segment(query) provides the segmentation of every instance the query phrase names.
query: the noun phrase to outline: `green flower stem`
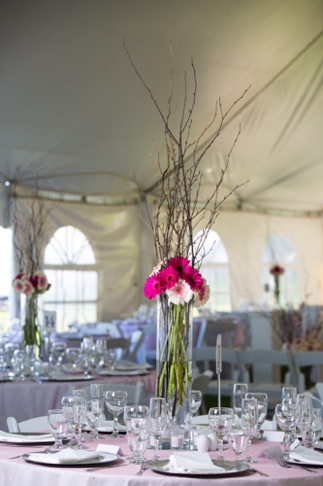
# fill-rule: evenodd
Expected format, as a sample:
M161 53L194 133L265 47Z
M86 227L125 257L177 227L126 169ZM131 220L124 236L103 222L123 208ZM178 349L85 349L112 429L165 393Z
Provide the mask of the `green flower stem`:
M191 380L189 369L189 362L186 355L185 338L185 305L177 304L169 304L169 312L167 316L169 324L166 337L160 357L160 363L163 363L158 380L158 396L161 396L166 387L167 395L175 397L180 406L183 402L183 397L187 398L186 388ZM165 309L165 315L168 310Z
M26 297L26 310L25 321L23 327L23 346L30 345L37 345L40 349L41 341L40 330L37 323L38 309L38 302L37 295L30 295Z

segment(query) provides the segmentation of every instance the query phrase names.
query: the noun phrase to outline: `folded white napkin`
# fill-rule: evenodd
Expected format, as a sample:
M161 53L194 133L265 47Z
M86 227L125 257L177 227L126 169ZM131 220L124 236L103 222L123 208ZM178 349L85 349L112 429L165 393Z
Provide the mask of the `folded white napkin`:
M303 446L299 446L293 451L289 453L289 458L295 461L306 464L310 464L323 466L323 455L322 453L309 448L307 448Z
M41 462L47 464L75 464L101 457L102 453L99 451L93 451L79 450L68 448L66 448L56 453L49 454L39 453L33 453L29 454L29 459L37 462Z
M52 434L29 434L9 433L4 431L0 431L0 442L13 442L17 443L22 442L20 443L37 442L45 442L47 443L52 440L54 443L54 438Z
M169 456L169 460L173 471L181 472L194 473L207 473L205 472L214 473L220 473L226 470L222 468L214 465L208 453L201 453L193 451L192 452L182 453L175 453Z

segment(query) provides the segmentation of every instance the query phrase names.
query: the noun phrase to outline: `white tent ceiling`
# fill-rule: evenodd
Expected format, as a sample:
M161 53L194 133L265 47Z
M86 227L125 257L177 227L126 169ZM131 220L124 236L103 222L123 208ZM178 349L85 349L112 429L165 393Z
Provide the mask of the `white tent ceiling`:
M224 107L229 106L251 84L249 91L233 112L222 134L208 153L203 164L205 185L202 194L217 180L219 169L241 125L242 133L233 153L226 183L227 190L249 179L229 200L227 208L257 211L283 212L287 214L319 214L323 209L323 157L322 130L323 102L322 69L323 38L322 34L323 0L0 0L0 181L13 180L19 186L35 187L36 181L41 189L66 194L97 196L109 202L134 202L137 197L137 187L133 180L134 174L143 191L153 187L157 176L149 154L163 154L163 127L151 100L136 76L123 47L124 38L135 63L163 109L167 109L169 78L171 60L169 48L171 42L174 52L174 97L180 105L183 95L183 78L185 69L189 73L191 56L197 71L198 95L193 134L203 130L212 117L216 100L221 97ZM0 193L5 194L6 189L3 185Z

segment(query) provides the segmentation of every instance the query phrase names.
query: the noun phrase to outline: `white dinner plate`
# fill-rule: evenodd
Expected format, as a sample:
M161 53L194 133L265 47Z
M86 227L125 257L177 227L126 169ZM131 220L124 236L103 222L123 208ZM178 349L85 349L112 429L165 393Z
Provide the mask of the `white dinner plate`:
M195 425L203 425L208 426L209 424L208 415L199 415L197 416L193 416L192 419L192 424Z
M58 375L47 379L47 381L63 382L66 381L87 381L95 379L95 377L93 376L84 377L84 376L77 374L76 375L70 374L61 374L63 375Z
M120 370L114 369L116 370L111 370L107 369L107 370L104 369L99 371L99 375L104 376L129 376L144 375L150 372L146 369L128 370Z
M132 370L143 370L147 371L153 368L149 363L139 363L123 361L121 361L115 366L115 370L121 371Z
M67 467L82 467L92 465L105 465L109 463L117 461L120 457L117 455L105 452L101 452L99 457L91 459L85 459L81 461L68 463L69 462L59 463L54 463L49 460L51 455L44 452L42 453L36 453L33 459L33 453L28 453L23 455L24 460L28 462L50 466Z
M208 470L204 471L187 471L183 472L175 470L174 469L171 464L168 460L160 460L156 461L152 461L150 464L150 469L154 471L159 473L177 476L185 476L210 477L228 475L234 475L243 473L251 469L248 463L242 462L241 463L232 461L220 460L212 460L213 464L224 469L224 471L212 471Z
M50 434L42 434L44 433L39 434L35 433L25 434L21 434L17 433L17 434L0 431L0 442L8 443L13 444L26 444L30 445L41 444L50 444L54 443L54 437Z

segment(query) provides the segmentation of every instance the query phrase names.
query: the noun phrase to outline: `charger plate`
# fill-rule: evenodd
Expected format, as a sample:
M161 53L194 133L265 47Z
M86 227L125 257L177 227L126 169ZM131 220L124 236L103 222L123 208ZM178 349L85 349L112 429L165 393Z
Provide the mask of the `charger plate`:
M41 453L37 453L37 458L33 459L33 453L27 453L22 456L25 461L28 462L47 466L62 467L82 467L92 465L98 466L103 465L114 462L120 459L118 455L105 452L101 452L99 457L87 460L85 459L79 462L75 462L67 463L69 462L59 463L53 463L46 460L52 454L48 454L45 452Z
M213 464L224 469L224 471L212 471L208 470L204 471L178 471L174 470L172 466L168 460L159 460L155 461L151 461L150 465L150 469L155 472L164 474L168 475L188 477L209 477L220 476L235 475L243 473L251 469L248 463L223 460L212 460Z

